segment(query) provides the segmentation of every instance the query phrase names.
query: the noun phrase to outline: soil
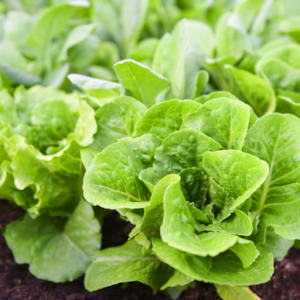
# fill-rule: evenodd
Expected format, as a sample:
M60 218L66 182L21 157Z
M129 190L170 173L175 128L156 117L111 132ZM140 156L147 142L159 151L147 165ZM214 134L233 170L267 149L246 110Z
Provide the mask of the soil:
M83 279L81 278L73 282L58 284L37 279L29 273L27 265L19 265L15 263L12 253L8 248L2 235L0 233L0 300L62 300L81 300L85 299L90 300L94 299L101 300L171 300L171 297L165 292L159 292L154 296L150 287L139 283L119 284L96 292L90 293L85 290L83 284ZM275 264L275 272L270 282L265 284L251 287L254 292L264 300L300 300L300 250L292 249L287 257L281 262ZM131 228L115 214L113 214L104 219L103 232L103 243L104 247L117 245L123 242ZM181 300L215 300L220 299L217 295L214 285L197 282L194 288L188 288L182 292L178 299ZM6 201L0 199L0 230L6 225L19 218L23 215L23 210L13 206ZM116 227L123 229L118 237L109 233ZM113 236L113 240L109 239Z

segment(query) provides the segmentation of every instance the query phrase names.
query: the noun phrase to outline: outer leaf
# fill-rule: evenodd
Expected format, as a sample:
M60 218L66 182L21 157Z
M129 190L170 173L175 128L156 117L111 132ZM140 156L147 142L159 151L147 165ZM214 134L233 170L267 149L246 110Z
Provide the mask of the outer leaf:
M67 24L69 20L79 7L63 4L62 5L51 7L44 11L44 12L37 21L34 25L30 32L27 40L30 47L35 50L37 55L41 58L46 58L49 54L49 50L50 44L54 36L58 34Z
M172 274L172 269L156 258L153 254L144 251L145 249L133 240L132 240L119 247L105 249L99 252L95 255L95 259L86 272L85 281L86 290L93 291L107 287L122 282L138 281L151 286L156 292L169 278Z
M110 103L106 104L100 108L98 110L95 115L95 120L97 124L97 129L90 147L81 150L83 162L86 167L91 163L92 159L95 155L106 147L124 137L132 137L136 124L145 112L146 108L141 102L129 97L117 97ZM92 135L92 132L88 133Z
M154 103L159 94L168 88L168 80L155 72L148 67L130 59L126 59L115 64L114 68L118 76L119 80L129 95L134 97L144 103L147 107L151 107Z
M22 84L30 86L41 82L41 78L38 77L23 71L21 71L17 69L5 64L6 63L0 63L1 68L4 75L8 78L14 82L18 84Z
M69 73L68 78L74 85L76 85L81 88L87 90L107 89L117 89L121 87L120 84L113 82L100 79L93 78L88 76L76 74L70 74Z
M48 280L56 282L64 282L69 280L73 280L81 276L86 270L91 261L91 257L100 246L100 236L99 232L100 228L98 221L95 217L92 209L88 203L81 201L68 220L50 217L45 215L32 220L27 214L23 219L13 222L5 228L4 233L7 243L12 250L15 258L18 263L28 263L30 266L30 272L40 279Z
M105 148L102 152L97 155L85 174L83 187L85 198L94 205L99 205L106 208L141 208L148 204L149 197L149 192L145 185L138 178L138 174L144 169L152 165L154 157L154 150L159 146L160 141L157 137L148 134L136 139L126 138Z
M173 34L166 34L160 42L153 60L153 69L164 76L169 79L172 85L172 95L181 99L190 99L195 95L196 89L197 77L201 66L205 57L212 55L215 43L212 31L206 24L197 21L187 20L184 19L179 22L172 33Z
M256 72L261 76L266 79L269 84L274 88L279 88L284 90L288 90L296 92L300 92L299 85L300 79L299 72L300 66L299 62L300 52L300 46L294 43L295 44L285 44L281 47L277 47L274 49L266 53L256 65Z
M253 293L249 288L245 287L240 287L225 285L215 285L217 289L218 295L224 300L260 300L260 298Z
M228 69L232 74L235 81L240 91L239 95L240 99L250 104L253 108L256 113L260 116L274 111L276 104L276 100L274 92L272 88L268 85L266 81L246 71L231 67L228 67Z
M285 238L292 239L298 238L300 225L296 212L300 206L300 201L299 197L300 189L300 170L299 166L300 154L300 142L299 137L300 125L300 121L297 117L290 115L271 114L258 120L248 132L246 138L243 150L256 156L268 162L270 169L269 175L263 185L254 195L254 204L259 214L262 214L262 221L265 226L272 226L277 234Z
M76 206L80 198L82 165L79 156L79 146L72 140L63 150L53 155L46 156L39 153L33 146L29 146L24 143L22 143L17 146L13 143L12 145L17 153L12 158L12 166L16 187L22 190L28 187L33 187L35 202L28 210L32 215L38 215L43 212L47 211L54 215L62 215L64 216Z
M88 38L90 34L94 31L96 25L92 24L83 24L85 25L80 25L74 28L69 34L66 40L59 56L59 60L62 61L66 60L68 55L68 50L72 47L82 42Z
M193 278L196 280L218 284L223 284L243 286L253 285L265 282L269 280L273 272L273 259L271 254L261 254L249 268L244 268L238 258L232 254L229 253L223 254L213 258L207 257L202 257L186 253L175 249L162 242L160 239L155 238L153 241L153 250L159 258L171 266L184 274Z
M83 147L90 145L93 141L93 136L97 131L97 124L95 118L95 112L86 102L82 101L80 104L80 117L76 125L75 132L74 131L75 137L75 139L78 144Z
M234 56L237 62L242 56L245 50L250 50L251 48L250 40L247 33L243 20L239 15L231 13L227 13L222 16L219 21L216 28L216 45L218 56L221 57L229 55Z
M276 112L284 113L288 113L296 115L298 117L300 117L300 94L298 93L288 92L280 90L279 92L278 90L279 96L278 94L277 99Z

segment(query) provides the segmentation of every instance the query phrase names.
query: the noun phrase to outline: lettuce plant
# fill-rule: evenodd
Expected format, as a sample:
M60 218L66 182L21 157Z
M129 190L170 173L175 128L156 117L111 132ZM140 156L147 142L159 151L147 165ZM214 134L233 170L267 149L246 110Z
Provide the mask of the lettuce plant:
M14 254L15 260L19 263L28 263L31 271L36 277L57 282L73 280L82 275L91 261L93 253L101 246L100 225L91 206L82 199L82 186L83 168L80 156L80 147L76 140L80 138L80 132L76 127L79 117L80 104L78 100L77 94L67 94L52 88L45 88L36 86L28 90L20 86L12 96L4 90L0 92L2 110L0 114L1 120L1 171L0 192L1 198L9 199L24 209L27 213L23 218L12 223L5 228L4 233L7 242Z
M293 244L293 240L299 238L299 221L296 212L299 208L299 169L299 146L298 132L300 128L299 118L291 115L270 114L260 118L254 116L249 106L237 100L223 97L209 100L203 104L189 100L182 101L172 100L155 105L132 123L124 123L124 137L103 149L92 161L85 174L83 188L85 197L91 204L116 210L136 226L130 236L132 240L119 248L119 255L111 254L109 249L99 252L86 273L86 289L93 290L120 282L136 280L149 284L155 289L185 284L194 279L222 285L246 286L268 281L273 271L273 256L282 257ZM127 278L125 273L119 277L111 276L103 278L99 270L109 268L109 274L115 274L125 264L132 274ZM159 283L150 279L158 272L157 262L170 266ZM133 256L127 254L134 243L145 250ZM102 123L102 134L111 129L109 123ZM99 108L99 114L116 101ZM135 100L128 98L122 98L124 105ZM146 261L151 259L154 264L151 268ZM125 114L118 119L127 119Z

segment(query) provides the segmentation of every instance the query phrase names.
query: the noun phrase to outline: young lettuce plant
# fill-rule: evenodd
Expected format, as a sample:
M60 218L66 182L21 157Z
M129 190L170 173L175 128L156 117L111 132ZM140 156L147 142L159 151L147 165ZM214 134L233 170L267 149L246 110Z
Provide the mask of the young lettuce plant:
M282 258L293 244L295 239L299 239L299 222L297 212L299 208L299 157L300 145L297 137L300 129L300 119L291 115L271 114L258 118L254 115L249 106L237 100L219 96L202 104L189 100L171 100L156 105L147 110L140 119L130 123L132 130L122 136L127 136L106 147L91 161L84 178L84 196L91 204L117 210L135 226L130 236L132 240L119 247L100 251L86 273L85 283L88 290L94 290L118 283L138 280L151 286L155 290L184 285L194 280L209 282L219 285L244 286L262 283L269 280L273 271L273 257ZM102 123L103 135L114 124ZM97 114L101 114L111 102L100 108ZM126 267L130 273L118 272ZM134 100L123 98L123 104Z
M93 253L100 248L100 225L91 206L82 199L82 185L83 169L80 157L80 146L76 141L80 136L76 126L79 116L79 103L77 94L67 94L54 88L45 88L37 86L27 90L22 87L17 88L12 98L4 89L0 94L2 109L0 115L3 134L0 141L1 153L1 173L0 192L1 198L9 199L26 210L26 216L8 225L3 232L7 242L13 253L17 263L28 263L31 272L38 278L59 282L74 280L83 274L90 263Z

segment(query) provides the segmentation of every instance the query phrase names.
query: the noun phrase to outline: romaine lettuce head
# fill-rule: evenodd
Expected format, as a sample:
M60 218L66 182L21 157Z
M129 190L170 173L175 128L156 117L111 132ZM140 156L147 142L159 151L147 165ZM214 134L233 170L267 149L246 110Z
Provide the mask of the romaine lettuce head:
M81 196L82 175L83 171L80 155L80 147L75 140L74 135L76 124L79 118L79 101L76 94L67 94L54 88L37 86L27 90L23 87L19 87L11 97L5 90L1 92L1 108L0 117L3 129L0 142L1 152L1 175L0 192L1 196L11 200L25 209L33 216L37 216L42 213L47 212L53 215L65 216L70 214L78 203Z
M270 114L260 118L254 118L249 106L235 99L223 97L207 101L203 104L189 100L182 101L174 100L163 102L147 110L135 125L134 133L104 148L92 161L84 177L84 196L90 203L110 209L116 209L136 225L130 236L146 247L151 247L158 258L186 276L199 280L220 284L239 285L250 285L268 281L273 271L273 254L279 257L291 247L293 239L299 239L300 225L298 217L293 213L299 209L299 175L300 143L297 137L300 129L300 120L293 115ZM282 253L278 253L280 243ZM144 214L139 212L144 207Z

